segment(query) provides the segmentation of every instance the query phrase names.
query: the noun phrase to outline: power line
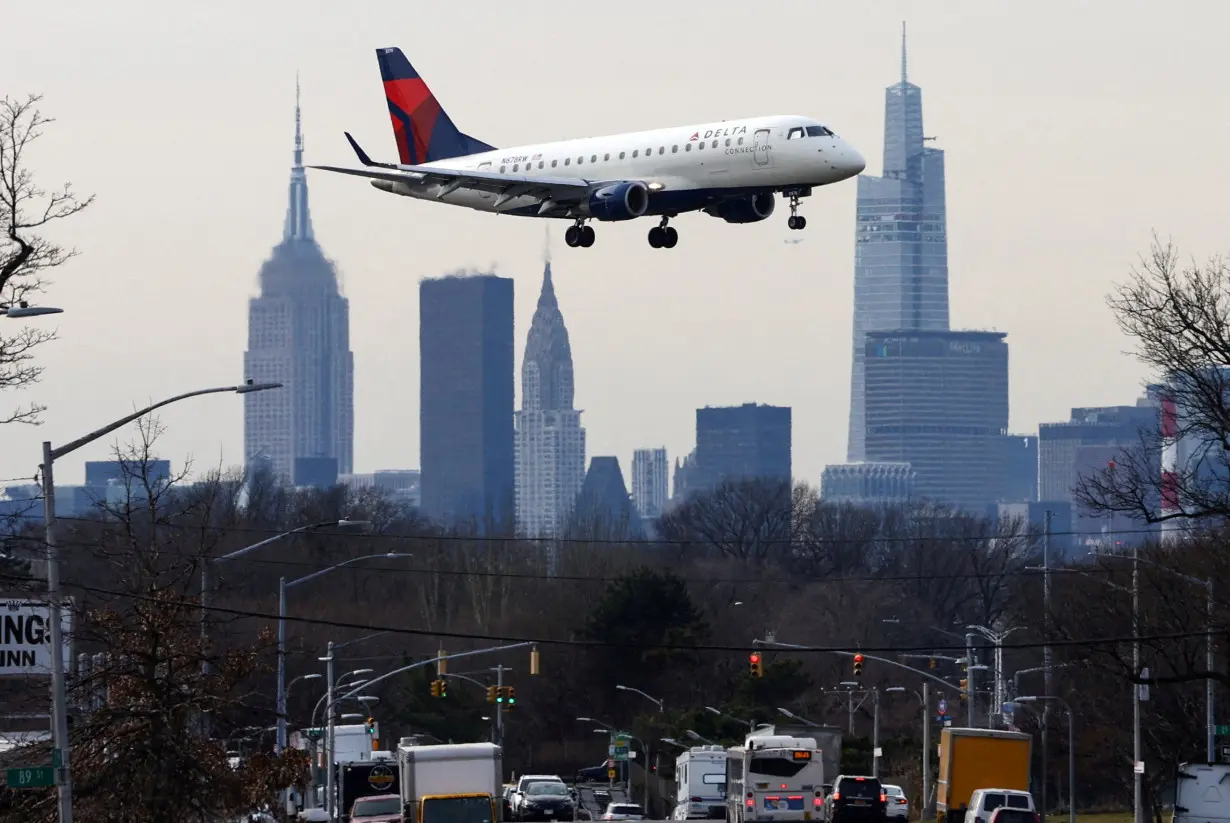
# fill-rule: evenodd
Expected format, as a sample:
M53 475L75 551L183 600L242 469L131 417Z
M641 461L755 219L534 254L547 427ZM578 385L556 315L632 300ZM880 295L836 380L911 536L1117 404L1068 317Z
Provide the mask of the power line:
M645 646L641 643L622 643L606 641L484 634L417 629L289 615L282 616L272 613L210 605L204 611L233 616L318 626L425 637L481 641L495 644L518 643L585 648L618 648L639 649ZM1034 649L1050 646L1087 648L1133 642L1189 639L1207 637L1208 630L1149 635L1056 639L1043 642L999 643L999 647L1006 649ZM967 650L963 645L935 645L899 647L841 646L811 646L774 649L771 645L766 649L793 653L815 653L856 652L889 654ZM199 611L203 607L195 600L182 598L170 599L83 585L66 583L65 587L131 600L185 608ZM748 646L654 643L654 649L706 652L747 652ZM42 582L38 578L3 574L0 578L33 582Z

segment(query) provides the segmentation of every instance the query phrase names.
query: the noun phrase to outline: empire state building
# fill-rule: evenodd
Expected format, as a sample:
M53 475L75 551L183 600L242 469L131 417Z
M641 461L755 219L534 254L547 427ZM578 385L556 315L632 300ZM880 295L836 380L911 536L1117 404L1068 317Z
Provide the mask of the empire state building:
M250 300L248 346L244 356L244 377L260 382L282 382L284 389L245 395L244 426L245 462L249 468L267 467L279 480L297 485L333 485L338 475L353 472L353 357L349 344L349 302L341 293L335 265L324 254L314 236L308 202L308 190L303 163L303 147L298 88L296 84L294 163L291 170L288 205L282 238L259 271L260 295Z

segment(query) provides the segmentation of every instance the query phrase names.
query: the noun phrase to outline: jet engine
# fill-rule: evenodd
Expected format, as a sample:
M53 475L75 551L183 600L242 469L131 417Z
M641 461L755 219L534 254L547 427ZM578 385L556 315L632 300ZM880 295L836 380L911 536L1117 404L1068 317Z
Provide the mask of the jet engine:
M601 187L591 192L585 204L585 209L590 217L603 221L618 221L634 219L643 216L647 210L649 194L647 186L640 181L626 181Z
M726 200L709 207L705 211L712 216L719 217L729 223L750 223L762 221L772 215L776 200L773 194L769 192L762 193Z

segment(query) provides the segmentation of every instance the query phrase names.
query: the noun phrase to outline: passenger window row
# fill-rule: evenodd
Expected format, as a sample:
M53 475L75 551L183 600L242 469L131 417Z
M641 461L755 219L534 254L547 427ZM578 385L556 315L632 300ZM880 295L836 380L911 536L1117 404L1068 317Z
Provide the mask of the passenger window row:
M545 168L547 163L546 159L524 163L512 164L510 172L528 171ZM684 152L693 152L693 145L699 151L706 149L706 141L697 141L683 144ZM588 159L588 163L611 162L612 154L608 152L602 155L601 162L598 154L592 154ZM727 147L744 145L745 137L725 138L724 145ZM813 129L820 129L826 135L832 135L832 132L823 127L808 127L808 134L811 135ZM709 148L717 149L721 140L715 139L708 143ZM559 158L550 160L550 168L556 168L560 166ZM644 149L644 156L648 157L654 155L654 147ZM628 151L620 151L617 160L626 160L628 155ZM631 150L631 158L641 157L641 149ZM586 157L582 155L575 158L577 165L586 163ZM573 157L563 158L562 166L572 165ZM658 146L656 155L665 155L666 146ZM671 154L677 154L681 147L676 144L670 147ZM505 173L510 170L507 165L500 165L499 173ZM791 129L791 136L797 130L802 136L802 128Z

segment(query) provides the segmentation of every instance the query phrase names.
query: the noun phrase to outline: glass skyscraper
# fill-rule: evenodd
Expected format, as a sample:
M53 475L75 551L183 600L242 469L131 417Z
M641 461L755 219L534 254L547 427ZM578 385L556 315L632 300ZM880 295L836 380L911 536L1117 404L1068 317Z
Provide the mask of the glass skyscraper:
M907 80L905 35L903 27L900 81L886 89L884 158L882 177L863 175L858 178L853 327L853 355L848 447L849 462L867 460L865 406L865 344L868 331L941 331L949 329L949 313L944 158L942 150L926 147L923 126L921 89Z

